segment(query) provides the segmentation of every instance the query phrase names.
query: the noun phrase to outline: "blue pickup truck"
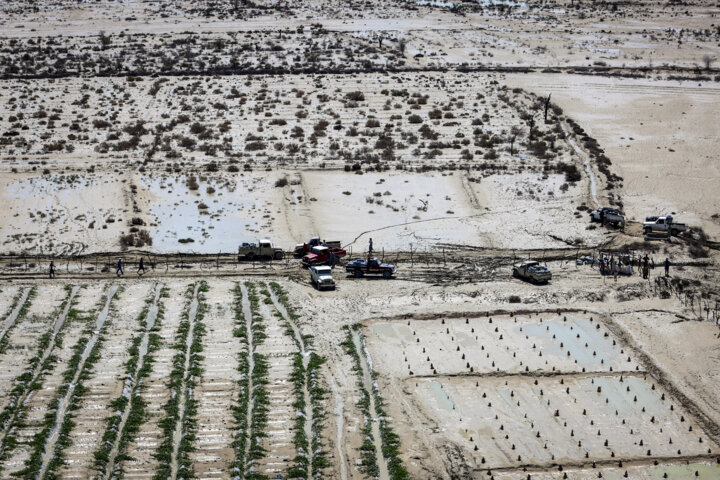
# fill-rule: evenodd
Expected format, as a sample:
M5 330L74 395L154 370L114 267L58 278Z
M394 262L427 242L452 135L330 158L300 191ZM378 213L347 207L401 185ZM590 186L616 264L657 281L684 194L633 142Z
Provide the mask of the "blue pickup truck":
M379 259L375 257L368 260L363 259L359 259L346 263L346 272L353 274L354 277L359 278L365 275L381 275L387 279L391 278L397 270L395 266L396 265L381 263Z

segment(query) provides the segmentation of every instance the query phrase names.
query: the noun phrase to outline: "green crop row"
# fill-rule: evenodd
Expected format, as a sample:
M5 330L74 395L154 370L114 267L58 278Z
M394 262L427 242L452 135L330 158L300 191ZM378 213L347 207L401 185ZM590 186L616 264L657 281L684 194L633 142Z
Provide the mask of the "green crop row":
M202 374L202 339L206 330L202 321L207 308L203 295L208 289L207 283L201 280L197 297L198 305L195 319L189 318L189 307L193 299L195 286L191 284L186 292L187 306L180 322L173 347L177 352L173 359L174 367L170 374L168 386L171 392L170 398L164 407L165 416L159 423L164 439L155 453L155 457L159 462L159 466L154 476L155 480L164 480L170 477L176 424L181 421L181 437L179 443L177 463L178 467L177 478L192 478L194 474L189 456L193 449L197 424L196 416L197 410L197 401L191 396L197 384L195 378ZM184 412L181 419L180 402L182 395L186 395ZM186 372L187 344L190 339L189 357L189 367ZM192 330L192 338L188 338Z

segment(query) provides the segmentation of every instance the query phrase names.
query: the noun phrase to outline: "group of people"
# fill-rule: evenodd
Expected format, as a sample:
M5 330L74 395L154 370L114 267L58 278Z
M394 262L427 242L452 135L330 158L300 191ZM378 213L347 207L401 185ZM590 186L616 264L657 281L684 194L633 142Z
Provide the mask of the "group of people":
M119 277L124 274L124 264L122 258L118 258L116 266L116 275ZM138 276L141 276L145 274L144 260L143 257L140 257L138 265L137 272ZM49 267L49 278L52 279L56 277L56 267L53 260L51 261Z
M124 275L123 264L122 258L118 258L117 266L116 270L116 274L118 277L122 275ZM138 276L141 276L145 274L144 261L143 257L140 257L137 272Z
M643 279L648 279L649 274L650 262L652 262L652 269L655 265L653 260L649 259L647 253L642 260L642 273ZM667 258L663 261L664 267L665 277L669 277L670 263L669 258L665 257Z

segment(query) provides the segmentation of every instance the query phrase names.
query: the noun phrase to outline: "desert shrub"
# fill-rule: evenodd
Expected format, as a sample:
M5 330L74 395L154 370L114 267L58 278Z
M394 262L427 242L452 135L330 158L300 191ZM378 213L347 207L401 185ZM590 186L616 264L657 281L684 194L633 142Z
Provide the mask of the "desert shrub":
M436 109L429 111L428 115L430 119L441 119L442 117L442 113L440 110Z
M508 299L509 303L521 303L521 298L517 295L511 295Z
M320 120L317 124L315 124L313 128L316 133L324 132L329 124L329 122L323 119L324 120Z
M422 119L419 115L415 114L414 114L409 117L408 118L408 122L412 124L417 124L422 123L423 120Z
M368 128L376 128L380 127L380 123L377 119L373 118L369 118L371 119L368 119L365 126Z
M131 225L136 226L140 226L145 225L145 221L142 218L138 217L133 217L131 220Z
M353 101L364 101L365 99L363 92L359 91L354 91L352 92L348 92L345 96L346 99Z
M186 187L187 185L188 189L193 191L199 189L199 185L195 176L192 176L188 178L186 182Z
M281 188L287 186L289 182L288 181L287 177L282 177L275 182L275 187Z
M266 148L266 144L264 142L258 141L254 141L246 144L245 149L245 150L250 151L256 151L263 150Z
M139 120L134 123L127 125L123 130L124 132L133 137L138 137L147 134L148 130L144 126L144 122Z
M576 165L570 164L563 169L564 171L566 181L570 183L580 181L582 177L579 170Z

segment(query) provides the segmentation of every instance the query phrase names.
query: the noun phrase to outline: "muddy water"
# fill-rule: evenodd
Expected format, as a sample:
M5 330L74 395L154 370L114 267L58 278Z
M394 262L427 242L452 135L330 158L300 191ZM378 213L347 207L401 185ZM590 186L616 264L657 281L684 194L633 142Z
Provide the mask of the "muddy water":
M49 342L46 349L42 353L40 360L30 372L31 377L25 384L25 390L17 397L16 404L23 405L32 391L28 387L36 383L43 372L43 366L52 353L57 343L57 334L63 327L74 298L77 294L79 290L80 286L73 286L66 300L65 306L53 325L53 331ZM0 445L4 445L5 439L10 430L15 426L19 410L16 410L3 426L0 432Z
M185 352L185 360L183 373L183 377L179 391L180 399L178 406L178 417L175 429L173 433L173 450L171 464L171 479L175 480L177 477L179 461L178 460L179 449L183 435L183 427L185 416L185 411L188 395L192 393L188 391L187 383L190 367L192 346L195 327L195 320L199 306L198 293L200 286L199 282L195 284L192 300L190 304L188 316L189 328L186 339Z
M55 456L55 447L59 438L60 430L65 418L69 404L72 400L80 377L84 371L87 360L98 341L108 315L111 303L118 289L118 285L111 285L106 292L106 300L103 308L97 317L95 323L95 329L90 339L86 345L83 351L74 376L69 385L65 396L59 400L55 416L55 423L46 444L42 459L42 463L37 479L43 479L44 478L50 463Z
M390 480L387 463L382 452L382 443L379 425L379 419L376 408L374 392L375 390L369 368L365 349L357 332L353 330L352 335L354 345L360 359L362 374L362 379L364 387L369 394L369 403L371 427L373 441L379 472L379 480Z
M126 380L123 391L123 395L131 399L137 394L137 390L139 386L139 374L144 366L146 356L148 351L150 334L155 325L158 313L158 303L163 287L163 283L157 283L154 288L151 305L148 308L148 312L146 318L146 327L139 348L137 365L131 377ZM125 434L125 428L132 406L132 399L125 406L118 429L118 433L112 447L106 469L104 473L104 478L110 478L113 474L120 445L121 440Z

